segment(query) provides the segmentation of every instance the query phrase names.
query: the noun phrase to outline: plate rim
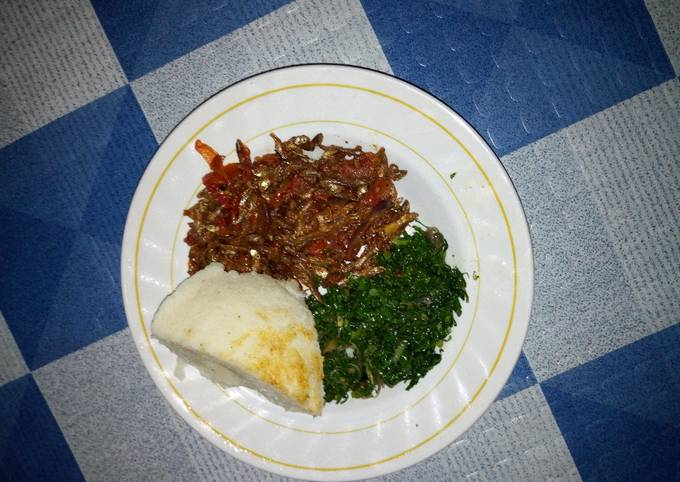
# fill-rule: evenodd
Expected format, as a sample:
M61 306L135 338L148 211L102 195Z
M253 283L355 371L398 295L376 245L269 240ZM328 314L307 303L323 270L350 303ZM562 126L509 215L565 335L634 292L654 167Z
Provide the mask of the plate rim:
M140 189L142 182L149 172L152 162L167 142L197 110L226 91L242 83L277 72L318 68L366 71L388 83L395 82L432 102L458 122L460 126L468 130L472 136L499 169L498 174L509 185L504 194L511 196L510 205L519 208L512 219L518 223L512 227L522 232L526 245L521 257L526 273L522 285L524 293L524 312L520 313L517 306L511 311L515 320L522 321L521 326L514 328L516 341L506 348L506 365L507 375L503 375L503 382L494 390L491 397L476 404L479 413L456 436L442 437L446 441L438 447L432 445L413 460L409 461L399 457L386 459L366 467L352 467L336 472L319 471L309 467L302 470L307 474L314 475L323 480L353 480L366 476L382 475L400 470L420 462L442 450L464 434L490 407L497 398L512 373L521 354L528 328L533 307L534 287L534 262L533 245L525 210L514 183L505 167L483 136L457 111L435 95L409 81L397 76L366 67L333 63L305 63L280 67L252 74L228 85L205 99L185 115L168 133L153 154L140 177L129 205L121 247L120 265L121 291L128 327L132 327L131 319L137 316L129 306L127 299L129 267L125 257L126 248L139 224L132 227L133 209L142 193ZM131 333L134 342L145 368L152 378L156 387L167 401L172 397L179 398L179 405L184 405L185 411L178 410L177 404L171 403L173 409L188 423L192 430L197 429L196 422L200 422L201 428L210 432L216 431L201 415L196 412L177 394L165 393L177 390L171 384L169 389L164 389L159 382L157 370L149 366L144 348ZM296 478L303 478L302 474L289 472L290 468L300 472L300 468L259 456L228 438L229 442L225 441L219 446L229 455L263 470ZM421 448L446 429L446 425L412 449ZM377 466L382 468L376 472L370 469ZM205 438L203 430L196 430ZM371 470L370 474L361 474L366 470ZM520 266L519 254L516 266ZM467 153L474 160L474 154ZM208 437L208 442L215 442Z

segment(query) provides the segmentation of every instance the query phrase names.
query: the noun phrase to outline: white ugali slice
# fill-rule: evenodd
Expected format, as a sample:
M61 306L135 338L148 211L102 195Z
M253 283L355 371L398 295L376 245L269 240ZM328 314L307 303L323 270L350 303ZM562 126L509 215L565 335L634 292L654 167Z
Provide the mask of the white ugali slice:
M256 390L286 409L319 415L323 404L323 379L322 360L312 315L304 301L304 296L295 281L279 281L265 274L225 272L221 264L213 263L184 281L162 302L155 315L152 324L152 335L188 363L198 368L203 375L219 384L227 386L245 386Z

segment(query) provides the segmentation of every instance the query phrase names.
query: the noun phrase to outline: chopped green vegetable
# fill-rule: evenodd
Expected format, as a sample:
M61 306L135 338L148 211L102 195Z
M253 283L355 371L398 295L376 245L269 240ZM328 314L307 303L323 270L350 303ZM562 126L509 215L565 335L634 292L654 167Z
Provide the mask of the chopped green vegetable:
M449 179L453 179L457 174L457 172L452 172L449 177L451 178Z
M413 234L404 233L394 241L389 251L378 256L378 264L386 269L382 274L367 278L351 278L344 286L330 288L321 301L308 297L307 303L314 316L324 359L324 384L326 401L345 402L350 394L356 398L374 397L383 385L391 387L402 381L406 381L408 390L432 368L439 363L444 342L450 338L451 329L456 324L454 315L461 316L461 301L467 301L466 284L463 274L457 268L446 265L445 258L448 245L439 230L415 228Z

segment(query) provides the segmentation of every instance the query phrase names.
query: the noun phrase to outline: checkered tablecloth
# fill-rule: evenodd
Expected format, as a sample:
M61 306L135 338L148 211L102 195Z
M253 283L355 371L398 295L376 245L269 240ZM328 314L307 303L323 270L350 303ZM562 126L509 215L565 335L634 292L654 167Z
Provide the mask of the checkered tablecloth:
M528 216L535 256L535 300L523 353L509 382L489 411L456 442L418 465L383 478L390 481L491 480L680 480L680 79L680 0L438 0L423 2L376 0L217 1L147 0L1 0L0 5L0 449L0 481L45 480L134 481L157 480L280 480L230 457L203 439L176 415L152 383L133 344L122 307L119 262L123 225L135 186L155 150L176 123L211 94L244 77L279 66L313 62L350 63L392 73L429 90L464 116L488 140L511 176Z

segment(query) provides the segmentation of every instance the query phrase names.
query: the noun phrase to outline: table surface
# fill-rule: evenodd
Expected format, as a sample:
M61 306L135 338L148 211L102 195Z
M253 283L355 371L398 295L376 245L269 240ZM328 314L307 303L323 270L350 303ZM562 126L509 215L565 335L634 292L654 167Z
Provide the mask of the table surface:
M0 5L0 373L0 480L280 480L230 457L200 437L175 414L152 383L134 347L121 304L119 262L123 226L134 189L151 156L176 123L207 97L244 77L279 66L315 62L348 63L392 73L432 92L465 117L494 148L517 188L530 225L535 259L535 300L522 356L499 399L461 438L437 454L383 480L680 480L680 35L680 0L427 1L422 2L375 0L215 1L4 0Z

